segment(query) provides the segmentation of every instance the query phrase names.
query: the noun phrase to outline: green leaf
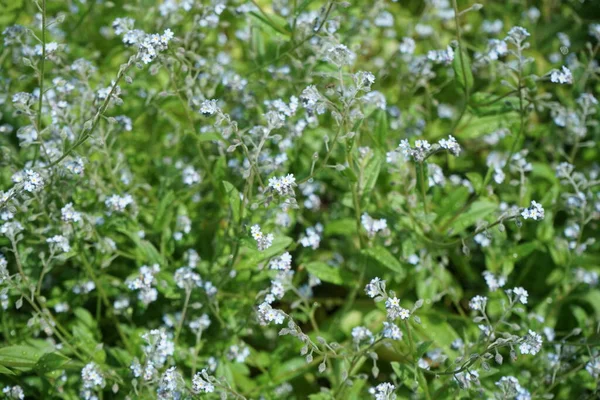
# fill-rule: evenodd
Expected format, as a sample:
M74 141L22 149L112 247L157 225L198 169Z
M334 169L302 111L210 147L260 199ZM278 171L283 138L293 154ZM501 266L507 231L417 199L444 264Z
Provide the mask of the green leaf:
M154 264L165 265L166 261L152 243L144 239L140 238L137 232L131 232L124 228L119 228L118 226L117 230L125 235L131 239L135 243L136 247L136 252L140 260Z
M240 217L240 205L241 201L239 192L234 185L227 181L221 181L224 187L228 197L234 221L239 221Z
M470 172L466 174L466 175L469 180L473 186L474 189L476 193L479 193L481 188L483 184L483 179L479 173L475 172Z
M0 365L0 374L9 375L17 375L14 372L7 368L2 365Z
M60 369L66 365L71 359L59 353L53 352L44 354L38 361L35 366L35 368L38 372L45 373Z
M452 64L455 74L458 83L461 88L471 90L474 82L470 61L468 54L464 51L455 54L454 59Z
M439 347L446 351L449 354L453 354L456 352L450 347L453 340L459 337L457 333L446 319L446 315L440 314L420 312L419 316L422 322L420 325L414 324L411 325L415 330L419 332L419 336L425 340L429 340L435 343L435 347Z
M275 21L275 18L279 18L277 16L273 15L266 16L266 15L253 11L248 13L255 18L267 27L268 27L280 33L285 35L289 35L289 33L283 26L285 25L282 23L280 24Z
M168 214L172 212L174 208L173 204L175 200L175 195L173 191L169 191L165 194L164 194L158 205L155 215L153 226L155 231L159 232L163 231L170 222L170 218L168 218Z
M353 172L352 168L347 167L342 171L342 175L347 178L350 182L354 183L358 181L358 178L354 171Z
M246 258L242 261L238 263L236 269L240 270L250 268L255 268L258 263L280 254L294 241L292 239L286 236L276 236L271 246L267 249L263 251L255 250L254 249L250 251L246 254Z
M27 370L33 368L44 353L44 351L30 346L22 345L16 345L0 348L0 366L9 367Z
M404 374L404 372L402 368L402 366L399 362L393 361L395 362L391 362L391 365L392 369L394 372L398 377L398 378L402 378Z
M388 129L387 110L378 110L378 112L375 131L376 139L379 144L384 149L386 144L386 139L388 136Z
M416 355L417 358L419 358L423 356L431 346L433 343L433 341L429 340L430 341L425 341L421 343L417 346Z
M324 262L316 261L305 264L305 268L312 274L314 275L322 281L332 283L338 285L343 285L345 279L348 275L344 273L341 269L329 265Z
M391 254L388 250L381 246L375 246L377 247L364 249L360 252L362 253L382 266L389 269L397 274L398 279L402 279L406 276L406 271L396 257Z
M449 195L443 197L440 202L440 208L436 210L437 212L440 223L445 221L453 217L465 204L469 196L468 188L461 186L453 189Z
M222 141L223 139L218 133L214 132L206 132L208 133L203 133L196 135L196 139L198 142L217 141Z
M91 314L90 312L85 309L81 308L75 308L74 313L78 320L79 320L84 323L84 325L91 329L95 329L97 325L95 320Z
M501 128L510 128L519 121L519 114L515 112L504 113L504 114L479 117L474 116L466 117L457 130L457 137L464 139L471 139L483 136L493 132Z
M473 203L468 210L455 219L455 221L449 226L453 234L459 234L469 227L475 224L476 222L484 219L498 209L498 205L496 203L484 200L480 200Z
M351 218L341 218L343 219L334 220L330 222L325 226L324 231L324 236L330 236L335 235L346 236L355 235L357 226L355 219Z
M332 400L333 398L333 396L331 394L323 392L319 392L321 393L310 394L308 397L309 400Z
M362 188L361 190L363 195L368 195L374 188L381 170L383 163L383 157L376 151L368 161L362 173Z

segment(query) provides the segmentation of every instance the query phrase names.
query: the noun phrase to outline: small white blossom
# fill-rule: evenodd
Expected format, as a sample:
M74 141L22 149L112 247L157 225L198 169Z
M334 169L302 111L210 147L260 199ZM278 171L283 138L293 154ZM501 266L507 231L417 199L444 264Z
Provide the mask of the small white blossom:
M283 323L285 318L285 314L281 311L273 308L269 303L264 302L258 306L258 316L260 321L262 325L266 325L272 322L279 325Z
M538 353L541 349L543 341L542 336L531 330L529 330L528 334L522 338L521 344L519 345L519 349L522 354L529 354L534 355Z
M383 336L390 339L395 340L401 340L403 336L402 332L398 326L390 322L384 321L383 323L384 327L383 332Z
M59 249L63 252L65 252L65 253L70 251L70 247L68 239L61 235L56 235L52 237L51 237L46 240L46 242L54 246L54 248Z
M454 137L450 135L447 139L442 139L438 142L440 146L441 147L449 151L454 155L458 157L461 151L461 147L460 146Z
M372 395L375 400L395 400L397 397L394 392L396 388L393 384L385 382L369 389L369 393Z
M135 204L132 196L128 194L121 196L114 194L105 200L105 204L107 208L108 208L110 212L124 212L127 207Z
M209 382L209 377L205 368L201 372L197 372L194 376L192 380L192 389L194 393L212 393L215 389L213 384Z
M502 275L495 275L492 273L488 271L484 271L483 276L490 291L494 291L500 288L504 287L507 281L506 277Z
M477 295L471 299L469 303L469 307L474 310L480 311L484 311L487 301L487 297Z
M362 342L373 343L374 339L373 335L371 331L365 327L361 326L360 326L353 328L351 333L353 340L354 343L358 345Z
M253 225L251 228L251 235L255 240L257 244L258 249L261 251L268 249L272 244L274 238L273 234L264 235L259 225Z
M367 214L368 213L363 213L361 217L361 222L363 226L367 232L369 237L374 237L377 232L384 231L387 229L387 223L386 219L374 219Z
M378 296L386 294L385 293L385 281L380 280L380 278L376 277L371 280L365 287L365 291L367 295L371 298L374 298Z
M551 72L550 78L551 82L555 83L564 84L572 84L573 82L573 77L571 72L566 66L562 66L561 70L555 70Z
M536 202L537 201L532 200L529 208L525 209L521 212L521 214L524 219L543 220L544 218L544 210L541 204Z
M69 222L76 223L81 222L82 218L81 213L76 211L75 210L72 203L67 203L61 210L61 217L64 222Z
M274 258L270 263L270 267L271 269L280 270L287 270L291 269L292 256L291 256L289 252L286 252L277 258Z
M275 177L271 177L268 184L270 188L280 195L284 196L285 195L294 196L294 188L296 185L295 178L293 174L289 174L279 178Z
M314 250L318 249L320 245L321 236L323 232L323 226L319 223L314 226L315 227L310 227L306 229L306 233L300 238L300 242L303 247L310 247Z

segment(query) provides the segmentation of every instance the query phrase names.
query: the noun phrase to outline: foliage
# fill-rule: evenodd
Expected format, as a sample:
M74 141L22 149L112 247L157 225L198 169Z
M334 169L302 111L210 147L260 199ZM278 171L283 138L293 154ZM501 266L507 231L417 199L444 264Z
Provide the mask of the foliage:
M0 380L5 398L151 398L324 399L469 398L594 398L599 395L600 359L600 244L596 242L600 212L600 186L598 108L600 25L594 21L600 14L593 1L486 2L485 6L456 0L346 2L335 0L188 0L84 1L20 0L0 4L3 46L0 52L0 294L1 308Z

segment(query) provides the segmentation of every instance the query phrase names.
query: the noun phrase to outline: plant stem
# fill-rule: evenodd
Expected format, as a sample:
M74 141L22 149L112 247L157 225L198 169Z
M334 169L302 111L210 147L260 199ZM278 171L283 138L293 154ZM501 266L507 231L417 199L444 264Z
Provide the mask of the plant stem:
M178 338L181 332L182 327L184 322L191 294L191 288L186 288L186 292L184 304L181 317L177 327L175 336L174 341L175 344L177 344Z

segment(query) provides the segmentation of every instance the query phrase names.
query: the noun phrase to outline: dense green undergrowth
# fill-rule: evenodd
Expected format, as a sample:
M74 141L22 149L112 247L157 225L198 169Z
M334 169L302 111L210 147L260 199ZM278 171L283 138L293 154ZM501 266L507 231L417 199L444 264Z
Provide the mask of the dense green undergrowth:
M199 398L264 399L592 399L600 396L600 311L598 222L600 218L600 168L597 89L599 84L600 8L592 1L489 1L482 4L452 0L397 1L279 0L131 0L17 0L0 3L0 301L0 397L15 399L176 399Z

